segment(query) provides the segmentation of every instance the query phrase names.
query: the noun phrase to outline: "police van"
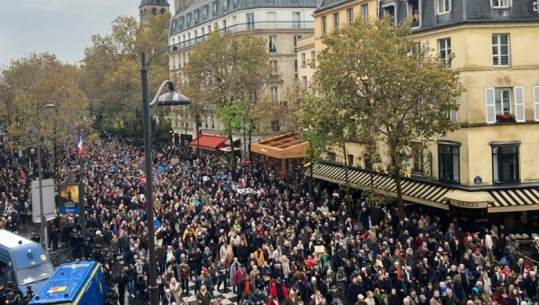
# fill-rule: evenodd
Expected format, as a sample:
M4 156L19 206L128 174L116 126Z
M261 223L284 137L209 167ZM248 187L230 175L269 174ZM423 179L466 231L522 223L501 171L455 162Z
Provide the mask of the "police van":
M53 265L40 244L25 238L6 230L0 230L0 286L4 286L12 288L18 288L20 292L24 295L26 291L26 287L31 286L33 291L38 291L54 272Z
M62 264L51 277L34 296L28 305L42 305L46 304L51 305L55 304L84 305L103 305L105 303L109 289L101 265L96 261L77 261Z

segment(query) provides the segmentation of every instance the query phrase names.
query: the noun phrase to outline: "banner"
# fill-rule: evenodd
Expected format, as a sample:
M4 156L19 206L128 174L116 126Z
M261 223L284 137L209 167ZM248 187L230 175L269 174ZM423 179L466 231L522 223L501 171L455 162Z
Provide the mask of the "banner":
M79 184L65 184L58 186L59 209L59 213L63 215L70 214L80 214L80 201Z

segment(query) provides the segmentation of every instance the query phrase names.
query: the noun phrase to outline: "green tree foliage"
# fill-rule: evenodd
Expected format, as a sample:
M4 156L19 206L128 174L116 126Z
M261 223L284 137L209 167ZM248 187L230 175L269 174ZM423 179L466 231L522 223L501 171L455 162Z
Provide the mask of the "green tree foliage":
M313 171L313 165L321 159L322 155L328 151L330 144L328 134L330 131L332 122L331 113L326 111L319 106L324 102L324 97L320 94L305 93L299 101L300 102L298 111L296 112L296 116L298 123L298 131L301 139L308 142L308 145L306 153L307 157L304 161L309 163L309 194L313 197L313 186L314 182Z
M396 26L392 18L373 21L365 21L358 17L354 22L335 31L323 38L326 48L318 56L318 67L315 77L316 90L330 97L331 102L324 104L325 110L355 123L360 135L368 135L374 142L382 142L386 144L391 162L390 172L397 186L399 217L404 217L400 178L411 157L410 144L414 141L422 141L426 143L457 129L458 125L449 119L449 112L458 110L457 99L463 91L458 71L448 69L441 63L432 50L422 46L412 37L409 22Z
M269 58L266 49L266 43L264 39L248 35L236 36L213 32L207 40L197 45L190 55L188 64L184 71L188 84L185 92L194 102L193 108L197 111L193 117L206 111L216 113L221 119L225 118L225 123L229 138L239 122L245 122L243 111L237 112L237 103L243 103L247 113L251 111L251 104L263 89L270 72ZM236 158L232 158L234 163Z
M140 132L142 124L140 113L142 107L141 96L140 70L141 66L140 55L143 51L146 55L146 64L148 69L150 97L155 93L162 81L168 79L168 57L167 53L168 27L171 17L169 13L149 16L148 25L141 27L135 18L122 16L113 21L111 34L104 36L97 34L92 37L92 45L85 50L82 84L89 99L92 113L96 118L97 127L102 130L110 132Z

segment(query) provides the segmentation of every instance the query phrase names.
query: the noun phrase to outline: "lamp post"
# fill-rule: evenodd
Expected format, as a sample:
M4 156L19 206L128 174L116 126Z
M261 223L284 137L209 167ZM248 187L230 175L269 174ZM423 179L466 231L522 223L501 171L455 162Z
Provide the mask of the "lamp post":
M143 113L144 147L146 184L145 189L145 195L147 207L148 244L149 262L149 293L150 305L159 305L157 278L155 243L154 210L153 207L152 164L151 141L152 137L151 130L151 117L157 105L169 106L176 105L186 105L192 103L189 99L181 94L174 92L174 85L172 81L168 80L163 82L151 103L149 101L147 69L145 59L145 53L141 53L141 79L142 91ZM160 95L165 85L168 85L170 92Z
M44 214L43 196L42 183L42 173L41 150L42 146L41 131L41 123L40 116L42 108L53 108L57 106L52 103L41 105L37 102L36 107L37 131L37 147L38 169L38 181L39 195L40 217L40 229L41 243L47 254L48 252L48 239L46 227L46 218Z

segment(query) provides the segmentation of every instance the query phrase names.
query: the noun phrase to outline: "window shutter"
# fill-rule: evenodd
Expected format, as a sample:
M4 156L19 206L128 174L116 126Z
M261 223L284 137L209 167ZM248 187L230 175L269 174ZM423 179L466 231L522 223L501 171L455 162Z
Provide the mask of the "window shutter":
M450 110L450 119L451 121L456 123L457 121L458 123L458 111L456 110Z
M486 111L486 123L491 124L496 122L496 112L495 107L494 92L494 88L486 88L485 91Z
M535 86L534 88L534 92L533 96L534 100L534 104L535 120L538 121L539 121L539 86Z
M515 118L516 122L525 122L525 113L524 96L524 92L523 87L514 87L515 103Z

